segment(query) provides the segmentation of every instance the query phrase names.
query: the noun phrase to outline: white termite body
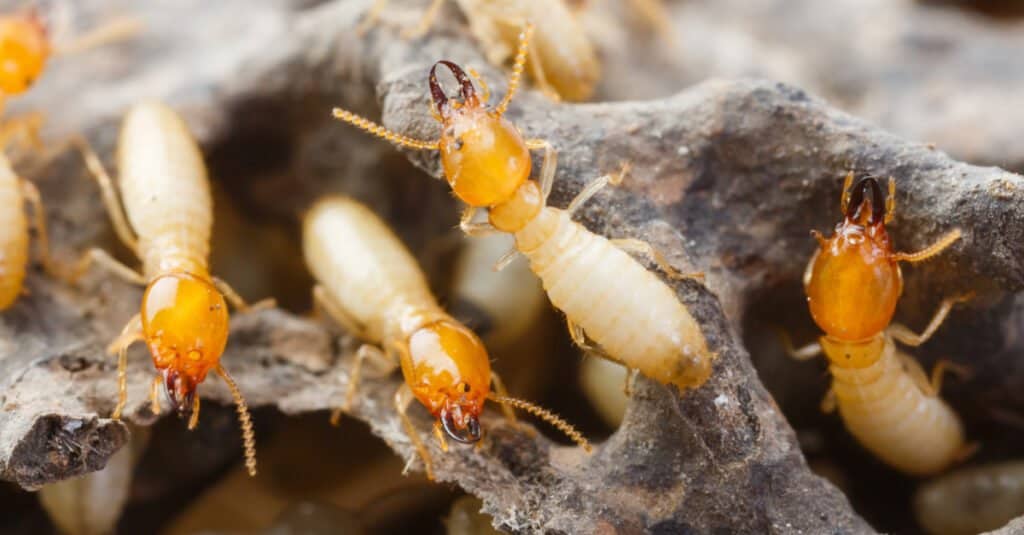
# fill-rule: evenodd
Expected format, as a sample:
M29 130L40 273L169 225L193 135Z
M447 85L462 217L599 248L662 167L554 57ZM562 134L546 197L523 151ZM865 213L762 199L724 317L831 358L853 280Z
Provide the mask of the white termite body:
M925 531L933 535L970 535L997 529L1024 513L1024 461L1016 460L960 469L934 479L922 485L915 494L914 501L915 515Z
M713 356L708 350L700 327L669 286L656 275L605 237L594 233L572 220L569 211L545 206L535 218L515 233L517 249L529 260L532 270L540 277L551 302L592 339L606 356L655 380L687 388L702 384L711 374Z
M150 279L162 272L180 270L199 275L206 275L213 215L207 171L201 154L187 126L176 112L161 104L151 102L134 106L123 121L118 148L118 158L121 195L127 217L138 238L137 253L143 264L143 274Z
M937 473L962 456L965 446L964 430L959 418L952 409L941 397L924 392L905 367L911 357L899 353L890 335L884 334L885 342L880 359L865 368L846 368L831 364L829 368L833 378L832 387L835 392L837 407L844 424L863 446L885 462L910 474L927 475Z
M9 308L20 294L25 277L29 258L29 229L22 192L21 180L16 176L7 157L0 153L0 311Z

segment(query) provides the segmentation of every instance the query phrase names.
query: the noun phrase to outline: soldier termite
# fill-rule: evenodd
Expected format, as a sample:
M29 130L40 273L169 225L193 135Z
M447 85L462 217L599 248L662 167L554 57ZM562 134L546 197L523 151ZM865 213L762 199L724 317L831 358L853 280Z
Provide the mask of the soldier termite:
M914 501L915 516L926 532L935 535L969 535L998 529L1024 513L1024 461L1016 460L955 470L922 485L915 494Z
M959 416L938 396L945 362L935 365L930 381L918 362L895 347L894 340L910 346L919 346L932 336L954 305L966 297L945 298L924 332L919 335L904 326L890 323L903 286L899 261L920 262L935 256L959 239L962 231L954 229L923 250L912 253L894 252L885 225L893 219L895 207L895 182L890 179L887 199L874 177L863 177L854 184L852 171L845 179L841 203L844 219L829 239L814 231L820 248L810 260L803 280L812 317L825 334L818 342L797 350L787 347L793 357L804 361L824 351L834 380L822 407L829 412L837 407L846 427L863 446L892 467L912 475L930 475L941 471L968 453Z
M227 283L210 275L207 265L213 214L207 171L198 147L183 120L174 111L159 102L136 104L125 116L118 144L120 199L99 158L83 143L79 144L89 170L101 188L102 197L118 237L142 262L142 273L120 263L101 249L91 249L76 266L75 279L85 273L94 261L121 278L146 287L139 312L125 326L120 336L109 345L109 351L118 354L119 399L112 418L119 419L127 400L127 348L138 340L146 342L158 372L151 385L150 398L154 413L160 411L159 394L161 386L180 416L190 415L189 429L196 427L201 402L195 391L211 369L225 381L235 400L243 433L247 469L254 476L256 471L254 432L245 400L237 386L219 361L228 339L229 319L225 296L239 311L249 308Z
M364 361L369 358L390 370L400 365L405 382L396 392L394 402L407 433L423 460L428 477L433 478L430 457L406 414L412 399L418 399L435 418L434 430L443 450L447 449L445 435L460 443L476 443L482 436L479 419L485 401L489 399L502 404L508 418L515 421L510 407L520 408L542 418L562 431L589 452L588 442L565 421L545 409L508 396L499 377L491 371L488 354L476 335L442 310L431 293L415 259L385 224L364 205L345 197L330 197L317 202L304 218L303 245L307 264L319 284L313 292L316 305L351 333L368 342L358 350L344 401L331 417L334 422L352 405ZM497 394L489 392L492 381Z
M588 36L572 11L563 0L456 0L468 20L472 33L483 46L489 62L501 66L514 57L521 28L529 20L537 26L534 39L529 43L531 58L525 66L539 88L553 98L571 101L583 101L591 96L601 74L601 65ZM429 29L445 0L432 0L419 25L403 33L407 38L421 35ZM362 26L369 27L389 0L376 0Z
M611 240L591 232L571 218L574 211L608 183L617 183L625 172L600 177L581 191L565 210L546 206L556 170L556 151L547 141L536 139L524 140L516 128L503 116L513 96L525 60L532 27L523 31L507 94L494 110L486 109L487 89L481 99L467 74L453 62L439 61L430 69L429 86L436 109L433 113L443 126L439 141L422 141L399 135L345 110L335 108L335 117L404 147L439 151L444 173L456 196L469 205L462 218L461 226L469 235L501 231L515 235L517 250L529 259L533 271L540 277L552 303L565 313L572 338L582 347L644 373L648 377L683 388L701 386L711 374L714 355L708 350L700 327L669 286L625 251L641 254L652 260L672 278L687 277L670 266L662 255L645 242L632 239ZM461 87L462 102L448 99L436 78L439 65L451 70ZM545 150L539 183L531 179L530 149ZM474 214L483 207L489 210L489 223L473 223ZM514 257L510 256L499 262L499 268ZM598 344L588 344L588 337Z

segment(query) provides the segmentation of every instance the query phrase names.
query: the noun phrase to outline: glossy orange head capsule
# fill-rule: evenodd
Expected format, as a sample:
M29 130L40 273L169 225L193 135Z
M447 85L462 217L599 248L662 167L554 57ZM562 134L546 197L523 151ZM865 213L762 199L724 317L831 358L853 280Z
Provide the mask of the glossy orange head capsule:
M44 70L47 59L52 52L45 27L36 13L31 12L26 15L10 16L0 18L0 95L5 96L17 94L27 91Z
M869 176L857 180L844 204L845 219L837 225L833 236L827 239L816 233L820 248L808 269L805 286L810 311L815 322L828 336L845 341L858 341L867 339L884 330L890 322L902 290L902 274L884 225L891 216L877 180Z
M156 277L145 290L141 307L142 331L156 368L161 372L167 395L179 415L187 415L192 409L195 399L196 389L210 370L216 367L226 345L229 325L228 310L222 294L206 280L184 272L173 272Z
M451 62L442 60L434 64L429 73L430 92L437 112L436 117L442 124L442 132L438 142L444 174L455 194L468 205L478 207L492 206L507 201L530 176L531 162L528 149L521 135L512 123L503 118L499 110L488 110L481 101L472 82L462 68ZM443 66L450 70L460 85L461 102L449 99L439 84L436 73L438 66Z
M491 372L488 355L482 343L474 333L462 325L446 320L441 320L417 330L409 339L410 359L403 359L403 373L415 396L440 422L447 435L458 442L471 443L478 441L481 437L479 418L489 394Z

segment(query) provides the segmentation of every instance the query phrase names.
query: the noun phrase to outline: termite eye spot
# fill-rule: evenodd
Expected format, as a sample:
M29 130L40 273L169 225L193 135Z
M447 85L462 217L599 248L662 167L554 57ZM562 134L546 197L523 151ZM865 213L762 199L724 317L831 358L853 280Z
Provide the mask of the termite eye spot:
M459 137L460 138L456 138L454 148L455 146L455 150L461 150L464 144L463 138Z
M460 386L460 390L464 393L469 393L471 389L470 385L467 383L461 383Z

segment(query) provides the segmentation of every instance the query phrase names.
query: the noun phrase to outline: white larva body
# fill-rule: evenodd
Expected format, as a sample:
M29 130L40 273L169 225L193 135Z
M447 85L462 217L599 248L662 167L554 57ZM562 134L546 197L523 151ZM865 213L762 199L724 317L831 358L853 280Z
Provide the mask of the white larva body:
M442 314L416 261L392 231L371 211L362 204L344 197L330 197L317 202L304 218L303 247L306 261L314 276L334 299L365 329L368 341L378 344L390 339L405 339L400 333L409 333L419 326L402 324L409 321L421 322L425 316Z
M712 359L699 326L668 285L631 256L618 248L606 238L591 232L573 220L567 211L546 206L532 221L515 233L517 249L529 259L533 271L540 277L552 303L577 325L612 358L631 368L637 369L652 379L686 388L703 383L710 374Z
M20 182L6 156L0 154L0 310L4 310L14 302L21 292L29 258L29 237L28 224Z
M925 483L915 494L914 507L917 520L927 532L933 535L970 535L997 529L1024 513L1024 461L1017 460L963 469L955 471Z
M206 168L197 143L179 115L163 104L150 102L134 106L126 116L120 134L118 149L121 197L130 224L138 236L139 245L137 253L143 263L143 274L149 279L162 272L182 270L206 278L212 222L212 203Z
M879 335L887 337L881 357L873 364L864 368L846 368L830 365L838 409L846 427L862 445L888 464L912 475L929 475L940 471L954 462L964 449L964 432L958 416L940 397L927 395L904 368L890 335Z
M502 64L514 56L522 26L527 21L533 22L535 29L533 38L535 57L528 58L530 63L537 61L545 79L559 96L569 101L579 101L589 98L601 74L601 65L587 35L575 16L563 0L458 0L461 9L467 18L474 36L484 44L490 62ZM532 73L534 68L528 64L527 70Z

